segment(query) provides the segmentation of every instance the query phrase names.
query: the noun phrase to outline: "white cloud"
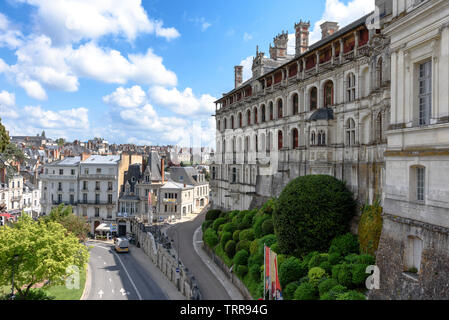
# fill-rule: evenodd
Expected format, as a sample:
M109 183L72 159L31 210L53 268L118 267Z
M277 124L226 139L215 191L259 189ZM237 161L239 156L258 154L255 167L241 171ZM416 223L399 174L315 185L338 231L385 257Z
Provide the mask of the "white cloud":
M89 128L88 109L84 108L81 108L57 111L45 110L38 106L26 106L23 111L26 116L26 122L30 125L36 127L40 127L44 129L59 129L72 130L87 129Z
M338 22L341 29L342 28L374 10L375 6L374 1L358 0L354 0L350 1L346 4L340 0L326 0L325 9L321 19L315 23L313 28L311 32L309 41L310 45L320 40L321 40L321 29L320 25L327 21Z
M13 26L9 20L4 14L0 13L0 47L7 47L11 49L15 49L23 43L23 34L18 29Z
M252 67L254 56L250 56L240 62L240 65L243 66L243 82L247 81L248 80L252 77Z
M247 42L253 39L253 38L252 34L250 34L246 32L245 32L243 36L243 40L246 42Z
M197 18L199 17L192 18L188 18L186 13L185 12L184 17L185 19L201 29L202 32L206 31L208 28L212 26L212 23L208 22L205 17Z
M15 105L15 95L14 93L10 93L4 90L1 92L0 93L0 105L10 107Z
M191 116L201 114L213 114L215 111L215 106L214 104L215 98L207 94L202 95L201 97L197 97L193 94L193 90L191 88L187 88L181 93L177 88L169 89L159 86L154 87L150 88L149 93L151 100L159 105L170 109L177 114Z
M134 108L140 106L145 102L146 98L146 94L141 87L136 85L131 88L127 89L120 87L116 89L116 91L109 95L103 97L103 101L108 104L121 107L128 108Z
M142 6L141 0L60 0L56 1L52 0L16 0L37 7L37 28L43 33L50 36L57 44L77 42L81 40L96 40L103 36L110 34L124 37L130 41L134 40L140 33L148 33L163 37L169 40L179 37L179 32L173 28L164 28L162 22L150 19Z

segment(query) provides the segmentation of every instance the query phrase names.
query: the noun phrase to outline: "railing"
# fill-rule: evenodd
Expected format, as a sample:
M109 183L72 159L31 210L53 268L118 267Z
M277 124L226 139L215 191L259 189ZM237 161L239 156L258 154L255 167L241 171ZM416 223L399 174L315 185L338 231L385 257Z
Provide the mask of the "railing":
M94 201L86 200L81 200L77 203L83 205L115 205L115 202L103 201L98 201L92 200Z
M81 174L80 177L80 179L87 179L104 180L113 180L117 179L117 177L116 175L112 175L92 174Z
M178 199L163 199L162 201L163 203L172 204L176 204L178 203Z
M59 205L64 204L66 206L76 206L77 204L77 202L73 201L74 202L66 201L53 201L52 204L55 205Z

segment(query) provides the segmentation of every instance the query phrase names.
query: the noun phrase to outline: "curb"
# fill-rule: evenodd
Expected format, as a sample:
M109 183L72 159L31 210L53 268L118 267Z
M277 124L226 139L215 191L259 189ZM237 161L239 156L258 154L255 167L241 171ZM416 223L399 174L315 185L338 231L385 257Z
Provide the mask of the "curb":
M89 263L87 264L86 273L86 278L83 293L80 299L81 300L87 300L87 298L90 292L91 283L90 279L91 280L90 270Z

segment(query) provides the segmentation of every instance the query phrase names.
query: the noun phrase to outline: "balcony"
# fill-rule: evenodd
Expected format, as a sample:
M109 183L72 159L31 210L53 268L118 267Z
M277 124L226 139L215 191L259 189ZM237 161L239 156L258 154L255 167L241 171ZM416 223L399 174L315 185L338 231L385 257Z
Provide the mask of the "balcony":
M66 206L77 206L77 202L76 201L70 202L72 201L53 201L52 204L56 206L60 206L58 205L64 204Z
M105 201L87 200L80 200L78 203L78 204L83 205L99 205L114 206L117 204L114 202Z
M114 175L98 174L80 174L80 179L93 180L116 180L118 176Z
M161 201L165 204L176 204L178 203L178 199L164 199Z

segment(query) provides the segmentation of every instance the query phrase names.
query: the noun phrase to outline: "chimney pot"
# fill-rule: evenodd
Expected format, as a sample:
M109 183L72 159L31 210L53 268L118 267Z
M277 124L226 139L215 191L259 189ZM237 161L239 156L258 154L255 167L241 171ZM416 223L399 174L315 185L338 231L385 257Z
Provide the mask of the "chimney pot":
M235 88L238 88L243 82L243 66L236 66L234 67L235 71Z
M310 21L307 22L300 20L299 24L295 24L296 47L296 56L299 56L304 53L309 49L309 35Z
M339 30L339 27L337 22L330 22L328 21L322 24L321 23L322 35L322 39L326 38L326 37L331 35Z

